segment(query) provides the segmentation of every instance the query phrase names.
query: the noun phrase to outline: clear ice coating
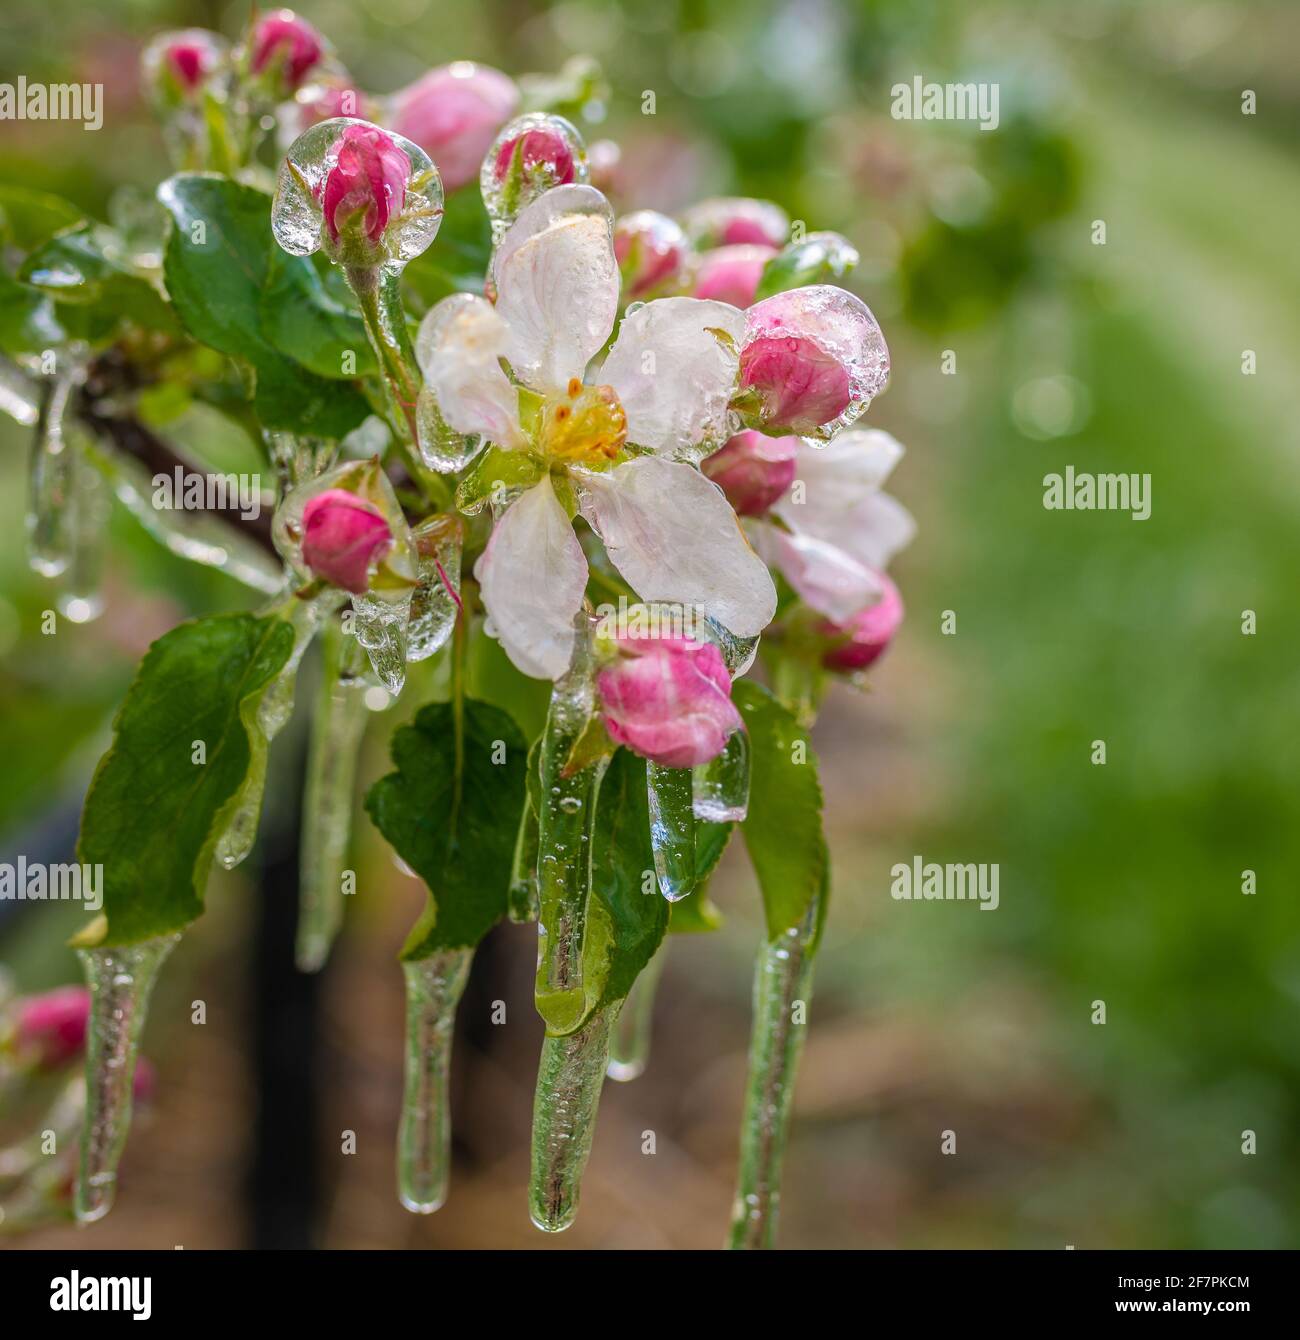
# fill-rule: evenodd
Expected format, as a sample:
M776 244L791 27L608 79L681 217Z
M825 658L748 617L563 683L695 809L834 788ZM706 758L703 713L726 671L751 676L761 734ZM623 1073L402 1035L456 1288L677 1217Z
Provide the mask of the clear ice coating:
M36 378L28 376L18 365L3 358L0 362L0 412L5 414L24 427L35 427L40 419L42 395L40 382Z
M427 958L402 964L406 982L406 1028L403 1101L397 1148L397 1179L399 1199L405 1208L415 1214L432 1214L445 1203L449 1178L451 1130L449 1098L449 1072L456 1010L470 972L473 949L459 948L440 951Z
M266 431L263 437L279 483L279 495L282 499L294 488L315 478L334 465L338 450L337 444L331 441L302 436L284 431Z
M44 388L32 447L27 516L28 555L31 568L42 575L52 578L64 572L71 562L76 546L76 521L74 499L78 455L72 435L67 431L71 399L82 377L80 363L64 353L58 357L57 371Z
M321 201L329 174L337 167L344 133L350 126L378 129L360 118L335 117L311 127L294 142L280 167L272 211L272 230L278 244L291 255L308 255L322 247L326 239ZM410 167L404 206L381 235L386 264L400 266L424 252L436 237L443 215L443 192L440 177L429 156L412 141L391 132L383 132L407 157Z
M577 1215L582 1177L590 1154L600 1096L608 1064L611 1036L622 1002L600 1007L581 1028L569 1035L544 1037L539 1065L533 1117L529 1210L532 1223L544 1232L559 1232L571 1226Z
M647 761L646 770L650 839L657 881L661 894L672 903L690 894L696 885L695 832L691 769L666 767Z
M351 597L356 639L366 651L375 675L393 698L399 695L405 683L408 656L407 627L412 601L409 591L404 598L393 600L372 594Z
M761 635L742 637L732 633L715 619L706 616L696 624L707 640L718 647L722 655L725 667L733 679L746 673L754 662Z
M531 802L523 805L512 864L508 903L508 916L513 923L525 924L539 919L538 859L539 855L539 820Z
M620 1082L630 1082L644 1073L649 1061L654 1007L659 982L667 956L668 942L666 938L658 950L635 979L612 1031L607 1072L608 1078Z
M789 219L784 210L772 202L753 198L731 197L709 199L692 206L682 217L682 227L694 246L701 250L727 245L754 244L781 247L789 235Z
M324 965L342 921L344 904L343 877L350 836L359 748L368 715L364 699L366 685L362 673L364 661L356 640L345 635L338 621L330 618L322 635L322 683L313 716L308 756L300 856L299 915L294 959L300 971L315 972Z
M79 440L73 459L72 497L70 502L73 524L73 546L69 563L61 578L61 587L55 602L59 612L73 622L85 623L99 616L104 608L100 589L108 540L107 531L111 507L107 485L99 471L88 457Z
M811 995L816 930L820 913L820 899L815 899L802 924L763 944L757 957L753 994L753 1016L747 1085L742 1120L738 1181L728 1244L730 1248L769 1248L774 1244L779 1204L781 1169L787 1137L796 1075L806 1033L806 1023L794 1023L796 1000L805 1006L799 1017L805 1020Z
M859 251L841 234L829 231L809 233L800 240L790 242L768 263L758 288L758 298L764 298L797 287L834 280L841 280L859 264Z
M576 127L566 119L553 113L531 112L516 118L503 127L485 156L480 173L480 189L486 211L492 221L494 236L499 237L526 206L553 187L589 182L589 171L585 141Z
M574 1026L585 1010L583 955L591 890L594 818L601 780L608 763L608 756L566 774L567 762L594 713L589 618L581 613L577 616L574 658L568 673L555 683L541 747L540 769L541 779L538 844L539 949L535 992L536 1006L549 1028L559 1033Z
M749 737L746 731L742 728L732 731L722 752L713 759L693 769L694 816L699 820L719 823L743 821L747 815L750 781Z
M747 309L741 372L746 363L745 352L758 341L807 340L842 365L848 376L848 402L843 412L808 435L828 442L843 428L854 422L888 381L891 360L883 334L870 309L858 297L838 287L821 284L788 290L761 301Z
M149 997L158 971L180 936L168 935L129 945L77 950L91 994L91 1002L86 1061L86 1100L79 1168L74 1197L74 1212L79 1223L95 1222L109 1212L115 1196L118 1164L129 1133L134 1073Z
M464 537L463 523L453 513L434 515L412 529L417 555L417 576L419 583L411 598L409 621L407 627L407 659L412 662L426 659L438 652L451 636L460 607L461 556Z

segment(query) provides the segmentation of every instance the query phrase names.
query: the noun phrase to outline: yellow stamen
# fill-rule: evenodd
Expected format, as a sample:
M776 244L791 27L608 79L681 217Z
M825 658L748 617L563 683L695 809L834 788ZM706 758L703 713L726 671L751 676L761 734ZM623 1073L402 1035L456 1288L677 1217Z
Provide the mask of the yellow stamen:
M555 461L594 465L615 459L626 440L627 426L626 414L612 386L585 387L578 378L572 378L568 383L565 396L549 400L544 406L540 436L542 449Z

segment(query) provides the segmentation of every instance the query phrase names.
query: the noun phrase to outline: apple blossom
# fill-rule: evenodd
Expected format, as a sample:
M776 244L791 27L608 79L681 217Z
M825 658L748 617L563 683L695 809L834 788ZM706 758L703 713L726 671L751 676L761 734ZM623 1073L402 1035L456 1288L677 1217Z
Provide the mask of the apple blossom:
M800 440L797 436L774 438L754 430L746 430L734 436L718 452L701 462L701 471L721 487L738 515L748 517L762 515L786 492L795 478Z
M747 198L716 198L701 202L688 210L682 217L683 228L699 249L732 245L755 244L779 248L786 242L790 228L788 216L780 207L769 201Z
M767 264L778 253L773 247L757 244L737 244L706 251L698 260L692 290L693 296L727 302L742 309L752 305Z
M642 210L618 218L614 233L614 247L622 278L623 296L626 301L637 301L679 290L689 255L689 245L679 225L666 216L650 210ZM696 297L715 296L696 292Z
M30 1057L39 1068L49 1070L58 1068L79 1055L84 1048L89 1007L89 992L82 986L66 986L38 995L25 998L17 1002L13 1041L19 1055Z
M266 14L256 21L249 39L247 57L250 73L269 81L276 97L286 97L295 92L322 60L326 50L322 37L312 25L286 8Z
M368 589L372 570L393 546L393 538L388 524L377 509L343 490L333 489L312 497L303 509L302 557L315 576L354 594L362 594Z
M545 192L561 186L587 183L589 176L586 148L581 134L568 120L555 114L536 112L517 117L503 127L484 156L480 172L480 187L484 204L498 235L516 219L521 211Z
M896 586L885 574L878 572L874 575L881 588L880 598L842 622L825 621L817 626L816 632L827 643L821 655L821 663L826 669L847 673L860 671L871 665L884 653L901 624L904 616L903 602Z

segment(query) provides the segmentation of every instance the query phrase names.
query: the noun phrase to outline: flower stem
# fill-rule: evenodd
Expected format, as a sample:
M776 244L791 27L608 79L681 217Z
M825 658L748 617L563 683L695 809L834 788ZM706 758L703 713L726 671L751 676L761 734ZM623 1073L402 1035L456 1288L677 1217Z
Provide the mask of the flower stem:
M763 945L757 958L753 992L753 1019L749 1058L749 1075L742 1121L738 1184L728 1245L732 1249L767 1248L774 1245L778 1216L781 1170L787 1137L795 1080L806 1031L806 1018L812 990L813 964L824 893L814 900L802 923Z

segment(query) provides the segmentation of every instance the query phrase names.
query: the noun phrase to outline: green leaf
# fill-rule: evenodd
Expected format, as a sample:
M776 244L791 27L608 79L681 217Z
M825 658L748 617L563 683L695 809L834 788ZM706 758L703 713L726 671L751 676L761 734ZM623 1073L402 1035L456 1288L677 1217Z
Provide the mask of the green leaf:
M842 234L831 232L817 232L788 244L766 263L755 293L755 301L795 288L817 284L839 283L858 265L859 253Z
M434 244L407 265L403 278L427 307L456 292L482 293L484 280L491 254L491 226L482 202L477 180L446 196L444 215Z
M50 238L27 257L18 277L64 306L85 309L61 314L65 321L77 325L79 334L92 339L110 338L122 319L129 320L147 329L172 334L180 333L176 319L164 298L145 277L125 261L126 243L104 225L86 223Z
M356 427L371 411L368 403L355 384L322 378L274 346L262 324L262 293L270 278L272 249L277 247L270 229L270 197L217 175L181 173L162 183L157 194L174 221L165 250L165 274L168 290L182 322L194 338L250 366L255 374L254 408L266 427L337 439Z
M15 280L0 269L0 351L9 356L34 355L59 346L65 338L65 332L58 319L51 299L37 290Z
M279 351L292 357L318 375L335 380L377 373L377 362L362 319L338 270L331 266L322 276L309 258L290 256L277 246L270 251L268 274L260 299L260 317L265 336ZM350 352L356 360L353 373L343 373L344 354Z
M691 894L671 905L671 912L669 929L671 933L699 933L717 930L723 925L723 914L708 897L708 881L720 860L730 840L736 824L696 820L696 863L697 885Z
M748 813L741 829L762 893L769 939L801 923L814 898L823 892L827 878L828 856L821 817L822 797L815 758L807 733L794 716L761 686L746 678L733 685L733 698L744 719L750 737L751 775Z
M294 640L291 625L278 618L229 613L182 624L155 642L147 653L115 719L113 743L97 768L83 811L77 854L79 863L103 866L103 917L79 937L81 943L125 944L182 929L203 912L204 892L215 847L253 765L261 736L252 723L261 696L290 658ZM204 742L204 763L193 761L196 741Z
M444 948L473 947L507 911L512 862L520 814L525 798L526 742L512 719L504 712L480 701L464 700L459 733L453 703L431 703L420 710L413 723L395 731L390 752L398 770L377 781L366 796L366 808L376 827L429 888L430 904L413 929L401 953L402 960L418 960Z
M25 253L34 249L62 230L79 224L84 218L83 212L71 202L55 195L10 184L0 184L0 241Z

